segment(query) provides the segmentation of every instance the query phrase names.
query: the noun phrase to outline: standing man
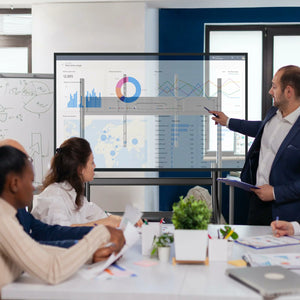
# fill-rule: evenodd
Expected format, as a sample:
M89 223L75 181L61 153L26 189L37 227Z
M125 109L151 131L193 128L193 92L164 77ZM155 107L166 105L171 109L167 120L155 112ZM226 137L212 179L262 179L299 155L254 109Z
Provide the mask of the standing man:
M289 221L300 220L300 68L296 66L290 65L281 68L277 71L272 81L272 86L268 93L273 97L273 104L263 121L250 121L235 119L229 119L223 112L215 111L210 111L218 116L212 118L216 123L228 127L229 129L255 138L253 143L247 154L246 160L241 175L241 180L259 187L259 189L252 189L249 208L248 223L252 225L269 225L272 220L277 218Z

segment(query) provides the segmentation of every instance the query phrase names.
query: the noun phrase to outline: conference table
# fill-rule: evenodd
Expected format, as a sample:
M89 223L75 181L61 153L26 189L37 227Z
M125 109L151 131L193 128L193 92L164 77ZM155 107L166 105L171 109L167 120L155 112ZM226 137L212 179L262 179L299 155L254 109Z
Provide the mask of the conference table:
M135 276L119 277L85 279L77 273L63 283L56 285L49 285L24 273L17 281L6 286L2 290L2 299L102 299L125 299L141 299L145 300L162 299L231 299L263 299L260 294L229 277L225 274L226 268L236 268L226 262L211 262L207 265L201 264L172 264L172 259L167 263L162 263L155 259L142 255L141 246L141 240L134 244L117 263L131 271ZM300 246L296 245L258 250L232 242L232 249L229 260L240 259L244 253L267 253L300 252ZM271 228L267 226L254 226L232 225L241 238L258 235L272 234ZM211 236L215 236L220 225L210 224L208 230ZM300 299L300 294L283 296L275 299ZM175 254L172 246L171 256Z

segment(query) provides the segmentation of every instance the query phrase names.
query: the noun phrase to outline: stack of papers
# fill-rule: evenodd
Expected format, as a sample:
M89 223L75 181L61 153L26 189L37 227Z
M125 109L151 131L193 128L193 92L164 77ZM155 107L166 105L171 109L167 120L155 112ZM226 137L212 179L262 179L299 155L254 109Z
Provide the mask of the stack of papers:
M243 259L247 261L251 266L281 266L290 269L300 269L300 254L298 253L288 253L266 254L252 254L248 253L243 256Z
M139 238L139 234L137 228L133 225L141 218L142 214L138 209L128 204L126 206L124 214L121 221L120 228L124 231L124 235L126 243L118 254L112 253L110 257L107 260L96 263L89 265L85 265L79 270L79 274L86 279L90 279L94 278L98 276L118 259L133 245L134 245Z
M274 237L276 236L270 235L263 235L261 236L254 236L236 240L235 242L252 248L259 249L287 246L292 245L300 245L300 241L294 237L288 236Z
M84 265L79 271L80 276L81 276L86 279L92 279L99 275L119 258L126 253L127 250L139 239L139 235L137 230L133 225L129 223L126 227L124 234L126 241L126 243L118 254L113 253L107 260L96 263L89 265Z

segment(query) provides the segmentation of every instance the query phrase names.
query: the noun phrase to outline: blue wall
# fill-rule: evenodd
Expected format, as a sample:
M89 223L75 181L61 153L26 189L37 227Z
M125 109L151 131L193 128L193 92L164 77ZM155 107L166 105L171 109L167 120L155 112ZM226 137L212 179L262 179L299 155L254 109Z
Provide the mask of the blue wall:
M199 9L160 9L159 14L159 53L204 53L205 23L263 23L286 22L300 22L300 7L275 7L273 8L233 8ZM172 210L172 203L178 200L179 195L185 195L190 187L178 187L160 186L160 210ZM246 192L240 190L235 192L235 198L240 200L235 202L235 222L238 224L246 224L249 200ZM228 216L228 189L225 185L223 188L223 212L226 219ZM174 174L165 172L159 176L171 177ZM175 177L184 176L184 174L176 173ZM193 174L192 176L202 175L200 174Z
M285 22L300 22L300 7L281 7L279 8L252 8L198 9L160 9L159 14L159 52L164 53L200 53L204 52L204 35L205 31L204 24L207 23L262 23Z

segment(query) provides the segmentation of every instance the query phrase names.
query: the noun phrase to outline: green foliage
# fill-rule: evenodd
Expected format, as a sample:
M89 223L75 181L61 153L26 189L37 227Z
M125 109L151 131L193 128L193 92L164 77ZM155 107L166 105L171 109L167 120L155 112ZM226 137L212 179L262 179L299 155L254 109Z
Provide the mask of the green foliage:
M155 255L157 251L158 247L166 247L170 246L171 242L172 244L174 240L173 234L171 233L165 233L159 236L154 236L153 242L153 246L152 250L151 255Z
M207 206L206 202L203 200L196 200L193 195L190 196L184 199L181 195L179 202L173 204L173 211L172 222L174 225L175 229L195 229L206 230L210 221L211 217L211 210Z
M226 225L225 224L224 229L220 229L221 235L222 233L223 237L228 236L226 235L230 232L232 228L230 226ZM234 240L238 239L238 234L235 232L233 232L230 237L231 238Z

